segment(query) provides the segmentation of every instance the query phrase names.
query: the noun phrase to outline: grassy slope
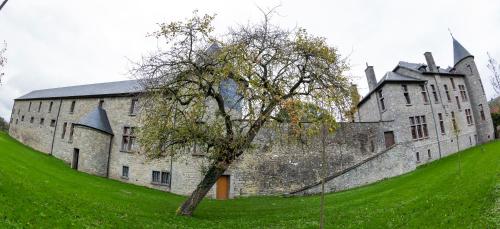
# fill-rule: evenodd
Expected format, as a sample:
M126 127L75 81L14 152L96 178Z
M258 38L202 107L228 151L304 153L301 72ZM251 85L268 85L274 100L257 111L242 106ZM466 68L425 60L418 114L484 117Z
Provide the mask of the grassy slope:
M286 198L276 197L260 197L244 198L226 201L204 200L193 218L175 217L174 212L184 197L97 177L71 170L61 161L49 156L33 151L0 132L0 228L9 227L43 227L47 228L76 226L81 227L136 227L177 228L188 227L201 228L205 227L226 228L317 228L318 224L319 196ZM398 228L402 227L425 228L454 228L459 227L494 228L494 221L499 222L499 204L494 202L499 193L494 187L500 183L498 176L500 169L500 141L484 145L485 153L479 148L474 148L420 168L411 173L364 187L327 196L326 219L328 228ZM458 160L460 156L463 171L458 175Z

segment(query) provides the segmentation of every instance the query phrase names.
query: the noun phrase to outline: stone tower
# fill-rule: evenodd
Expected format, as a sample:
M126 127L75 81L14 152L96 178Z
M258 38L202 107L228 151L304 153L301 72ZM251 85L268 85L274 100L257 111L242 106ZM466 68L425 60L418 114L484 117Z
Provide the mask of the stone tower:
M490 111L482 82L473 56L453 37L454 65L455 73L465 74L465 81L470 103L472 109L477 132L477 140L480 144L488 141L494 139L494 131Z

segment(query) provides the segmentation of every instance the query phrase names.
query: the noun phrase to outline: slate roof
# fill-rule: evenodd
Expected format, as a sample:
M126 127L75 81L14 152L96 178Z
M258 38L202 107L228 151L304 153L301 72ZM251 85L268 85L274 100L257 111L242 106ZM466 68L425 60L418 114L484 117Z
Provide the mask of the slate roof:
M36 90L22 96L15 100L40 99L54 98L75 97L88 97L104 95L108 95L131 94L138 93L143 91L141 86L138 80L128 80L124 81L121 81L102 83L83 85L65 87L49 89Z
M472 56L454 37L452 37L453 41L454 62L454 64L455 66L458 62L467 57Z
M80 125L92 128L107 133L111 135L114 135L106 112L105 110L99 107L98 107L80 119L78 123L76 123L76 125Z

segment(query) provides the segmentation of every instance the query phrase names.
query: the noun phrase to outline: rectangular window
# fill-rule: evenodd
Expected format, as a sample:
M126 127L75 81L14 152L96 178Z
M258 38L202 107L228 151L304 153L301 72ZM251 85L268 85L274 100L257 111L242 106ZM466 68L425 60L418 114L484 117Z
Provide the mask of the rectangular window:
M451 102L452 101L451 98L448 86L445 84L444 86L445 92L448 102Z
M466 118L468 126L469 125L473 125L473 121L471 109L465 109Z
M450 80L452 87L453 90L456 90L456 86L453 78L450 78Z
M67 126L67 122L64 122L63 126L62 129L63 127L62 132L61 139L64 139L65 137L66 130Z
M445 134L446 133L445 130L444 122L442 113L438 113L438 116L440 128L441 134Z
M72 142L73 141L74 127L74 123L71 123L70 128L69 138L69 142Z
M416 152L416 158L417 162L420 162L420 156L419 152Z
M41 111L42 103L40 100L38 108L38 112L40 112Z
M122 143L121 147L121 151L130 152L134 150L135 148L135 143L136 139L135 134L135 127L124 127L123 132Z
M395 143L394 135L393 131L387 131L389 132L384 132L385 141L385 145L387 149L388 148L396 144Z
M103 108L104 102L104 100L100 100L98 106L99 108Z
M426 86L422 84L421 86L420 84L422 97L423 98L424 104L426 104L430 101L428 101L427 91L425 87Z
M431 84L431 86L430 84L431 88L434 100L435 100L435 103L439 103L439 101L437 93L435 86L436 85Z
M428 149L428 159L431 159L432 158L430 149Z
M131 100L131 104L129 114L132 115L136 115L138 111L138 100L139 99L135 98Z
M458 96L454 97L456 98L456 101L458 110L461 110L461 104L459 100L459 97Z
M468 98L466 90L464 85L459 85L460 94L463 102L464 102L468 101Z
M52 119L50 123L50 127L55 127L56 123L56 120Z
M21 118L21 121L24 121L24 114Z
M40 120L40 125L44 125L44 120L46 119L42 118Z
M409 94L407 85L402 85L402 88L405 99L407 105L410 105L411 104L411 100Z
M161 174L161 184L164 185L168 185L170 180L170 173L165 171L162 171Z
M18 122L18 119L16 119L15 123L17 126Z
M29 103L28 112L32 111L31 110L31 108L32 102Z
M160 183L160 171L153 171L152 174L152 183L156 183L156 184Z
M51 101L49 105L48 113L51 113L53 105L53 101Z
M128 178L129 176L129 167L127 166L122 166L122 178Z
M410 117L410 128L412 136L412 139L416 140L420 140L428 137L428 129L425 116L417 116L413 117Z
M34 118L33 115L30 119L30 123L34 123Z
M457 132L458 130L458 126L455 118L455 114L452 110L451 114L452 118L452 123L454 131Z
M76 101L72 101L70 108L70 113L74 113L75 105L76 105Z
M479 104L479 107L481 119L483 121L485 121L485 116L484 109L482 104Z

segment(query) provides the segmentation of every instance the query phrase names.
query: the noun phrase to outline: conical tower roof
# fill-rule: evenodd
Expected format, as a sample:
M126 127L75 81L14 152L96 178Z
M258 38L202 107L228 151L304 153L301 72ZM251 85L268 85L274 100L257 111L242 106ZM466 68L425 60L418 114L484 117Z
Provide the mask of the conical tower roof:
M463 59L467 57L472 56L454 37L452 37L453 41L454 62L454 66L455 65Z
M78 125L80 125L88 127L113 135L113 132L108 119L107 114L105 110L99 107L98 107L92 111L85 116L81 118L77 124Z

